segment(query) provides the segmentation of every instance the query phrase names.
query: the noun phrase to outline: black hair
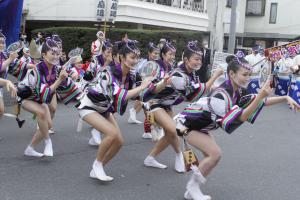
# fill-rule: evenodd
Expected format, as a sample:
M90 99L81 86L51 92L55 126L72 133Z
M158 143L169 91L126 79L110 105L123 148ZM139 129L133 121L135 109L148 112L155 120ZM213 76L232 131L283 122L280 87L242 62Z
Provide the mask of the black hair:
M172 51L172 49L176 50L174 46L172 46L174 45L168 42L164 42L164 43L161 49L160 54L160 58L163 59L163 55L162 57L163 53L165 55L168 51Z
M117 56L119 52L119 48L118 44L114 44L116 45L113 45L112 50L112 56Z
M45 53L45 54L49 51L54 47L55 47L59 48L57 43L53 40L51 38L47 38L45 42L43 44L41 49L41 53Z
M139 50L137 46L136 47L137 41L129 40L126 42L124 42L124 41L119 44L119 55L123 55L121 56L126 57L126 55L130 53L134 53L139 54Z
M105 40L104 42L103 40L102 51L103 52L108 49L113 47L113 46L110 41L111 40Z
M154 44L155 43L149 42L148 45L148 52L151 53L156 50L160 51L158 50L160 50L159 47Z
M235 74L240 68L241 66L242 68L242 64L249 64L247 60L244 58L237 58L237 57L233 55L230 55L226 57L226 63L228 64L227 69L227 71L228 75L230 71L233 71Z
M198 46L198 45L197 41L190 41L185 48L183 54L183 58L185 58L190 59L190 58L193 54L197 54L202 56L203 54L203 48Z

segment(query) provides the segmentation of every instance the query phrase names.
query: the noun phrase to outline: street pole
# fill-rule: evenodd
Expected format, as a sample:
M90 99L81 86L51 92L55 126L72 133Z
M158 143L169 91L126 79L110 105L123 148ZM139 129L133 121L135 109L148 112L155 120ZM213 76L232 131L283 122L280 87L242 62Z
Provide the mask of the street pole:
M236 14L237 0L232 0L231 13L230 28L229 37L228 52L234 54L235 45L236 39Z
M109 1L106 0L105 3L105 10L104 23L104 35L105 37L106 33L107 19L106 18L108 14L107 11L108 4L106 3Z

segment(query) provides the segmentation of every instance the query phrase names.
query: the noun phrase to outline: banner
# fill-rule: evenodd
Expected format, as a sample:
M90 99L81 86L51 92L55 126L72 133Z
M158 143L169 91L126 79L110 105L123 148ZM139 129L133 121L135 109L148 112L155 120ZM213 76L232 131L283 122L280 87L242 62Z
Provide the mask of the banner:
M300 40L298 40L282 45L265 49L265 55L275 59L279 59L283 56L296 55L300 54Z
M103 21L105 20L106 12L105 14L106 8L105 10L106 6L106 0L99 0L97 6L97 12L96 16L98 21Z
M224 72L224 74L219 77L214 83L213 85L216 87L217 87L221 84L226 80L227 80L227 72L226 74L227 68L226 57L234 54L232 54L221 52L216 51L214 54L214 57L212 66L211 75L219 68L222 68Z
M117 14L118 2L118 0L99 0L97 6L97 12L96 17L98 21L105 21L114 22L116 18Z
M112 22L116 20L117 15L118 1L119 0L111 0L110 2L112 3L107 6L109 6L108 9L109 7L108 12L107 21L108 21Z
M0 28L2 32L6 37L6 44L7 46L14 42L18 41L19 39L20 28L22 13L23 4L23 0L0 0Z

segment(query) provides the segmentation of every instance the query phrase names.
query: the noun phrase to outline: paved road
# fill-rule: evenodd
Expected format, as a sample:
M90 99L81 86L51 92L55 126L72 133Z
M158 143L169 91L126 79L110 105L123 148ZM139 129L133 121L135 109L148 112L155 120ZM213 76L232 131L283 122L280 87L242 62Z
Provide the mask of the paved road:
M2 139L0 143L0 200L7 200L103 200L182 200L189 174L177 174L173 169L175 155L171 147L158 158L170 167L165 170L152 169L143 167L143 160L153 146L152 142L141 138L142 130L142 125L133 125L127 124L128 113L123 117L117 117L125 139L125 144L118 155L106 168L108 174L116 177L112 183L106 184L89 178L89 172L96 153L96 149L87 145L90 128L85 124L82 133L76 133L77 113L75 109L59 105L59 109L55 119L55 129L57 133L52 137L54 146L55 157L38 159L24 157L23 152L33 133L34 123L28 113L23 112L23 117L28 120L22 129L17 128L14 120L3 118L0 122L0 135ZM265 109L254 126L247 124L231 135L227 135L222 131L216 131L214 134L223 151L223 158L218 166L208 179L207 184L202 188L206 193L211 195L214 200L294 200L299 198L300 190L300 127L299 123L300 115L290 112L285 105ZM39 146L38 150L42 151L43 146ZM137 117L142 119L142 113Z

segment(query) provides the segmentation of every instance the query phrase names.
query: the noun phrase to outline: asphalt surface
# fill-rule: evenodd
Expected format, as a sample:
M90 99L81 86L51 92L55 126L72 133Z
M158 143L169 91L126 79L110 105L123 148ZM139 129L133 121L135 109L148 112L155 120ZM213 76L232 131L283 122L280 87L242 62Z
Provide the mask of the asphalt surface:
M90 127L84 124L82 133L75 132L79 113L71 106L60 105L53 125L56 132L52 137L55 156L51 158L29 158L23 156L23 152L30 140L36 126L29 113L22 111L22 116L27 121L22 129L18 128L14 120L5 117L0 120L0 162L0 200L95 200L182 200L185 186L190 174L179 174L174 171L174 163L175 155L173 150L169 148L159 156L158 160L168 165L168 169L162 170L143 167L143 161L153 146L154 142L140 138L144 129L142 125L132 125L127 123L128 111L123 117L117 116L118 121L125 139L125 144L119 153L106 167L106 173L116 178L112 183L105 183L89 178L89 174L97 149L88 145ZM207 184L202 187L204 193L211 195L214 200L292 200L299 199L300 189L300 115L291 112L286 105L281 105L265 108L254 125L245 124L230 136L221 130L213 133L223 152L223 156L218 166L208 178ZM42 144L36 148L42 153L44 145ZM140 113L138 117L141 121L144 116ZM180 106L174 110L178 111L184 107ZM9 106L8 111L13 110Z

